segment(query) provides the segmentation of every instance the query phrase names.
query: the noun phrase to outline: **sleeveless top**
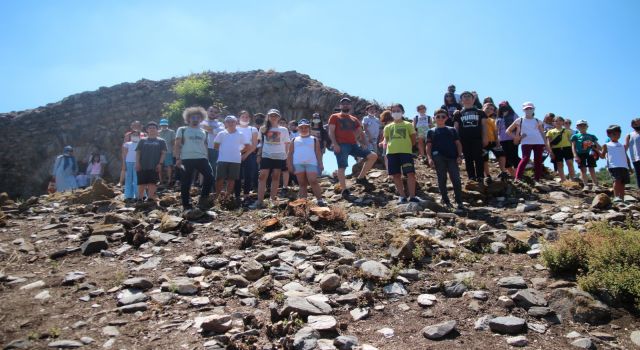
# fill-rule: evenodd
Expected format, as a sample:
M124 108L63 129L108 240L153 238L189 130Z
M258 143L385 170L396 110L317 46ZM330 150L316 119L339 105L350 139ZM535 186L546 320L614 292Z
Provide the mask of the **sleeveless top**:
M607 149L606 159L608 168L628 168L628 165L624 145L619 142L614 142L610 141L606 143Z
M545 142L539 130L539 120L535 118L529 119L521 117L519 122L520 124L520 135L523 136L521 140L521 144L526 145L544 145Z
M305 137L299 136L294 138L293 143L293 164L317 165L317 160L315 152L315 148L316 138L312 136Z

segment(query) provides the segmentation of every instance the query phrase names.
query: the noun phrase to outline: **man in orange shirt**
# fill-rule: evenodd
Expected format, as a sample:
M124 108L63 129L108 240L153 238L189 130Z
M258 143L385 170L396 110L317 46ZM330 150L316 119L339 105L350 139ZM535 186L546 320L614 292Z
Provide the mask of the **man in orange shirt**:
M342 192L342 197L346 199L350 197L350 193L346 186L345 171L348 165L348 158L350 155L357 158L365 158L365 163L355 182L362 185L369 185L366 175L377 159L377 154L359 145L357 141L362 140L363 132L362 126L359 120L349 113L351 109L351 100L345 97L340 100L340 112L332 115L329 119L329 137L332 143L338 166L338 177Z

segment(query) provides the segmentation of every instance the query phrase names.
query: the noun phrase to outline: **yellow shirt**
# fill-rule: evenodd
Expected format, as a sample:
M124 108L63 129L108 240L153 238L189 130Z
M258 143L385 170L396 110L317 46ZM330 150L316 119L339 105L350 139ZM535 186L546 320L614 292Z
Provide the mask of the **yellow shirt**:
M496 142L497 140L496 134L497 128L495 119L491 117L487 117L487 128L488 142Z
M571 147L571 143L570 139L571 135L571 131L564 129L559 130L555 128L554 128L547 131L546 136L548 138L552 148L560 148ZM551 140L552 142L562 131L562 136L559 143L555 144L556 145L551 144Z

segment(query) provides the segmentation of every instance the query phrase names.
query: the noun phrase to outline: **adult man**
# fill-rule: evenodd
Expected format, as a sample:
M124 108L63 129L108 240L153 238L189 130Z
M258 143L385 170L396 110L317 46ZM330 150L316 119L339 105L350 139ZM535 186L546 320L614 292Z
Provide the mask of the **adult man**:
M460 140L463 150L467 174L469 179L483 183L484 171L483 148L488 145L487 124L487 116L482 110L478 109L474 106L474 97L471 92L466 91L461 94L461 98L463 109L455 115L454 126L459 134Z
M176 133L176 137L174 145L174 154L176 158L176 167L183 167L183 169L180 181L181 185L181 198L183 207L186 211L192 208L191 204L190 191L194 171L197 171L203 175L202 187L198 207L206 210L209 206L209 196L213 182L213 172L210 164L208 160L207 145L207 135L205 131L199 127L201 123L208 114L202 107L191 107L184 110L183 115L184 122L188 125L179 128Z
M340 112L332 115L329 119L329 137L332 142L334 152L336 157L338 168L337 174L342 191L342 198L348 198L350 193L346 186L345 171L348 164L348 158L350 155L357 158L365 158L365 163L355 182L362 185L370 185L365 176L378 158L377 154L362 147L357 142L363 138L363 131L360 121L354 116L349 114L351 107L351 100L345 97L340 100Z
M450 93L454 95L456 104L457 103L460 103L461 97L460 95L455 93L456 89L456 86L452 84L448 86L448 93Z
M161 119L159 124L160 128L159 136L166 142L167 147L167 151L164 158L163 169L160 173L160 182L163 183L164 175L164 171L166 168L167 176L165 182L170 185L174 184L173 183L172 177L174 162L173 155L173 151L175 139L175 131L169 128L169 124L167 119Z
M215 181L216 174L215 172L218 155L218 150L213 148L215 138L218 132L224 131L224 124L217 119L221 116L219 107L214 106L210 106L207 110L207 120L203 120L200 125L208 134L208 138L207 143L208 147L207 154L208 152L207 158L213 171L213 178L212 182Z

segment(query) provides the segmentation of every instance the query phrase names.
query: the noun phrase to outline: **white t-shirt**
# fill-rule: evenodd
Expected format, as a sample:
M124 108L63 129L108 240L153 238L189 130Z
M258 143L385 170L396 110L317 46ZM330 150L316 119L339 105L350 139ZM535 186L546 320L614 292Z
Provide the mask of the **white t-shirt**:
M220 132L225 130L224 124L223 123L216 120L208 120L208 119L203 121L199 124L202 126L208 126L212 128L212 132L208 132L207 141L208 148L213 149L213 146L216 135Z
M176 132L176 139L180 138L184 140L181 145L181 154L178 156L183 159L207 159L208 155L207 150L207 146L205 143L205 137L206 133L203 129L192 127L182 126ZM213 148L213 143L211 143L211 148Z
M539 129L540 122L538 119L534 118L529 119L522 116L519 121L521 129L520 135L522 135L521 144L526 145L544 145L545 142Z
M137 149L138 142L134 142L130 141L124 144L124 147L127 148L127 153L125 158L125 162L134 163L136 162L136 147Z
M307 165L317 165L317 158L315 152L315 145L316 141L315 137L311 136L305 137L299 136L293 139L293 164L296 165L300 164Z
M235 129L239 132L245 137L246 144L252 144L252 135L256 134L257 136L258 132L258 129L252 126L242 127L239 126Z
M241 151L246 144L245 137L241 133L237 131L230 133L226 130L217 133L214 143L219 144L219 149L218 162L241 163Z
M624 145L619 142L614 142L610 141L606 143L607 149L606 159L608 168L628 168L626 153Z
M264 135L260 134L259 139L263 140L262 151L262 157L265 158L280 160L285 160L287 157L286 148L285 144L290 143L289 130L283 127L277 126L278 127L273 127L269 130Z
M380 133L381 123L379 119L375 117L368 115L363 118L362 123L363 127L367 132L370 136L372 140L368 140L372 143L376 143Z
M631 157L631 161L634 162L640 161L640 135L638 132L634 131L630 133L629 142L629 152Z

